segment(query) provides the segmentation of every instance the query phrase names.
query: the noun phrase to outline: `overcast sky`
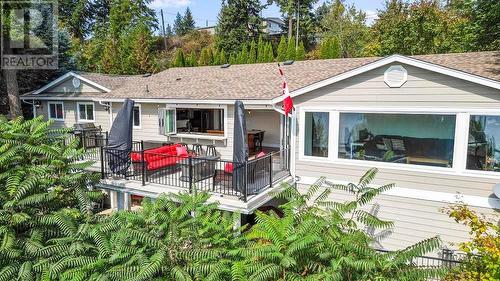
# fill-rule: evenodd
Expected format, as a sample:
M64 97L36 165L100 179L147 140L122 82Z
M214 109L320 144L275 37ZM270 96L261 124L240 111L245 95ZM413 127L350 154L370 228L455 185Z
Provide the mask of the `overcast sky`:
M195 19L197 27L202 27L207 25L215 25L216 23L218 13L220 9L221 1L219 0L154 0L151 6L159 13L161 8L163 9L165 20L165 25L170 24L172 25L177 12L184 13L186 6L190 8ZM383 0L347 0L346 3L354 3L357 8L365 10L367 14L369 23L373 20L376 14L376 10L382 8L383 4ZM278 8L274 4L263 11L263 17L280 17L281 15ZM324 0L320 0L317 5L326 1Z

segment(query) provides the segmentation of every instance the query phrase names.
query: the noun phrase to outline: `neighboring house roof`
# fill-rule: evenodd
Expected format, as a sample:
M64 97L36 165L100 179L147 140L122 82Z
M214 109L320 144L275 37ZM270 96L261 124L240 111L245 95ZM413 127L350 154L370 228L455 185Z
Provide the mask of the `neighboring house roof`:
M81 76L92 81L104 84L112 90L99 96L104 100L121 100L125 98L146 99L157 99L213 101L222 100L279 100L281 96L280 85L281 79L278 72L276 63L264 63L260 64L233 65L225 69L218 66L171 68L148 77L136 76L114 76L98 74L81 74ZM468 53L412 56L408 57L397 55L390 56L385 58L377 57L298 61L283 67L292 95L297 95L378 67L394 62L398 62L412 65L500 89L500 52L477 52ZM82 93L79 97L85 97L86 93ZM95 94L88 96L94 98Z
M274 17L270 17L263 19L266 21L271 21L276 23L282 26L285 26L285 23L282 19Z

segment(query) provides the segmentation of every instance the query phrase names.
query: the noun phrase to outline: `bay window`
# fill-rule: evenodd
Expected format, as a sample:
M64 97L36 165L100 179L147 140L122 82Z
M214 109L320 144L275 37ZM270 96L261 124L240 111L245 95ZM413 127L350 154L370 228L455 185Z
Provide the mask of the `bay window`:
M453 162L455 127L456 115L430 114L368 113L340 113L339 149L338 157L345 159L369 160L374 161L444 167L451 167Z
M500 116L472 115L471 114L469 122L469 127L467 147L467 158L466 167L470 170L475 170L492 171L496 172L500 171Z
M329 135L329 112L305 112L304 137L304 156L328 157Z

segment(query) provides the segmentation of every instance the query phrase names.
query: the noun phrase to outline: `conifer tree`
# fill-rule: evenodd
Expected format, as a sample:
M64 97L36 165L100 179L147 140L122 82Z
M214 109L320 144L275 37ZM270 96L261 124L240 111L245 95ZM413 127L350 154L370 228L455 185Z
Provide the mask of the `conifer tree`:
M198 65L197 62L196 54L194 50L193 50L188 57L186 61L186 66L192 67L196 67Z
M250 44L250 49L248 55L247 63L250 64L256 63L257 59L257 54L256 45L254 40L252 40Z
M262 27L262 21L260 15L263 6L259 0L234 0L230 1L223 1L221 9L218 18L218 24L216 28L217 40L217 47L223 49L227 52L232 53L240 52L242 43L247 42L251 39L256 38L260 34Z
M179 48L177 51L175 59L173 65L175 67L182 67L186 66L186 63L184 55L183 50Z
M233 65L236 64L237 64L237 55L236 55L233 53L231 53L229 59L229 63Z
M180 13L178 12L177 11L176 17L174 21L173 28L174 31L177 36L181 36L184 35L183 32L183 19Z
M245 44L243 44L242 49L240 54L240 58L238 59L238 63L241 64L246 64L248 60L248 52L247 45Z
M221 49L219 53L219 63L222 64L226 64L228 62L225 51L223 50L225 49Z
M288 40L287 48L286 53L286 60L294 60L296 55L295 41L295 37L293 35L290 40Z
M265 49L266 47L264 42L262 36L259 36L257 47L257 62L261 63L264 62L265 62Z
M194 30L195 28L195 22L192 15L192 12L191 12L189 7L187 7L184 15L182 19L182 31L183 35L184 35Z
M212 63L213 58L211 54L211 49L207 47L204 47L201 52L199 61L199 65L204 66L211 65Z
M278 46L277 55L277 60L280 62L286 60L287 52L287 44L285 36L281 36L281 38Z
M172 28L170 24L167 24L165 32L165 36L168 38L172 37L173 33L173 32Z
M296 52L295 59L296 60L300 61L305 59L305 55L306 53L303 41L302 40L299 44L299 46Z
M273 62L274 60L274 53L272 45L269 41L267 44L266 51L266 60L264 61L269 62Z

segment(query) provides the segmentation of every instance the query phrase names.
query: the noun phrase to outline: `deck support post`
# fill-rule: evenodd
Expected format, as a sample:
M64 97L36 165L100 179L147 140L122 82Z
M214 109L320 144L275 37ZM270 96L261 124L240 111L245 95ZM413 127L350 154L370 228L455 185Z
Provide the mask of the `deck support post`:
M141 173L142 185L145 186L147 180L146 176L147 178L146 166L145 155L144 148L142 139L141 142Z
M104 157L104 149L102 145L100 148L100 154L101 170L101 179L105 179L105 174Z
M272 188L273 182L273 166L272 168L273 163L272 158L272 152L269 156L269 187Z
M188 156L188 166L189 176L188 174L189 180L189 193L191 193L193 192L192 188L193 182L193 168L192 157L190 156Z

